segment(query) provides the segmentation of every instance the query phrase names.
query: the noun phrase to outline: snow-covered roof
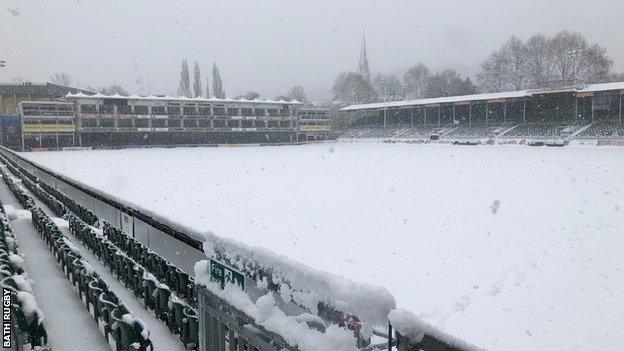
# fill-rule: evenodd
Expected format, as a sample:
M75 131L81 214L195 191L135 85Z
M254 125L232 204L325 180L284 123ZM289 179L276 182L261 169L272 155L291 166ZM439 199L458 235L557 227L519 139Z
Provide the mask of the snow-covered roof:
M577 90L580 92L596 92L601 91L620 90L624 90L624 82L613 82L609 83L605 83L593 84L589 85L582 89Z
M65 96L70 99L72 98L91 99L98 100L106 98L117 99L137 100L179 102L198 102L221 103L242 103L275 104L284 105L282 104L297 105L302 104L296 100L289 101L281 100L270 100L272 99L262 100L257 98L252 100L246 99L234 99L228 98L222 99L214 97L208 98L198 97L194 98L184 97L162 96L148 95L150 96L141 96L137 95L123 96L118 94L110 95L105 95L100 93L89 95L80 92L75 94L70 93Z
M353 105L342 108L341 111L357 110L362 109L370 109L388 107L400 107L405 106L426 105L461 102L491 100L497 99L526 97L531 95L527 89L522 91L504 92L497 93L481 94L433 98L419 99L413 100L395 101L384 103L377 103Z
M463 102L474 101L483 101L501 99L528 97L537 94L560 92L591 92L615 90L624 90L624 82L614 82L610 83L604 83L587 85L582 88L571 87L553 90L554 89L545 89L527 90L493 93L446 97L409 100L374 103L353 105L342 108L341 111L345 111L367 109L375 109L387 107L389 108L396 107L413 106Z

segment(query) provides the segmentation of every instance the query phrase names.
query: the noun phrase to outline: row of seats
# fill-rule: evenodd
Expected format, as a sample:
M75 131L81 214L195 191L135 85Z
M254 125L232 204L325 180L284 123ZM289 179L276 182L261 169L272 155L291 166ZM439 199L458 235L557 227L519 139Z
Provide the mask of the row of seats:
M504 137L532 137L536 138L551 137L565 137L571 133L576 128L555 124L529 123L524 123L526 124L521 124L504 134Z
M116 350L142 350L153 349L149 334L141 322L134 318L127 308L92 268L89 263L82 259L81 255L73 249L71 244L54 223L41 209L36 207L31 209L33 224L55 256L67 277L77 289L82 300L97 322L103 324L105 336L108 342L110 336L115 342Z
M599 122L592 125L588 128L579 133L578 137L583 138L624 138L624 124L613 123L603 122Z
M199 330L197 312L192 306L196 306L196 290L193 278L146 247L135 239L127 236L104 221L104 235L97 234L90 225L84 222L82 218L66 211L63 216L68 219L70 232L101 260L118 279L140 299L144 302L145 306L154 312L157 317L166 323L172 333L178 335L186 347L197 348ZM63 205L72 200L65 196L55 198L55 193L61 194L54 189L54 193L50 194L46 190L52 188L37 180L40 186L32 185L38 191L34 193L42 199L50 197ZM23 182L27 183L26 175L28 171L20 167L21 172L13 166L13 171ZM76 208L79 214L92 213L73 201L65 208ZM98 303L104 303L92 296L86 301L92 301L95 313L101 316L109 316L98 312ZM85 217L95 223L99 223L98 218L94 215Z
M103 323L106 338L112 337L115 342L117 351L153 350L153 346L149 338L149 333L138 319L134 318L127 308L99 277L88 262L82 259L81 254L75 251L72 244L62 233L58 227L40 208L36 207L33 199L11 179L3 168L3 177L17 198L29 198L32 205L27 208L31 211L32 222L35 228L44 240L73 286L77 289L81 299L98 324ZM13 173L24 183L26 178L22 172Z
M78 216L89 225L98 226L98 219L96 215L91 211L82 206L72 199L63 194L59 191L43 182L39 182L40 187L60 201L72 212Z
M21 178L22 182L26 188L34 194L51 209L54 214L62 219L68 211L65 205L62 204L62 203L45 191L34 181L32 179L27 172L22 172L17 168L6 158L0 155L0 159L4 162L7 168L14 174L20 174L25 176Z
M509 127L502 126L480 125L461 125L447 133L443 137L444 139L467 138L484 138L493 137L499 134L504 131L504 129Z
M105 235L99 235L76 216L69 215L69 227L74 236L80 241L102 261L118 279L144 303L145 307L153 311L155 316L166 323L172 333L178 335L185 346L196 347L198 343L198 319L196 310L183 300L177 297L176 293L195 300L195 290L193 279L170 263L166 261L137 241L122 234L123 238L113 238L110 224L105 222ZM164 278L160 281L150 271L160 272ZM116 244L124 245L126 252Z
M42 351L48 342L48 338L46 330L43 324L43 317L36 305L36 300L32 294L32 289L23 268L18 262L22 259L18 254L18 248L19 244L12 232L4 207L0 201L0 284L3 289L8 289L11 295L10 306L11 320L15 322L17 335L13 335L13 342L15 342L18 349L22 348L27 344ZM35 306L31 306L34 301Z

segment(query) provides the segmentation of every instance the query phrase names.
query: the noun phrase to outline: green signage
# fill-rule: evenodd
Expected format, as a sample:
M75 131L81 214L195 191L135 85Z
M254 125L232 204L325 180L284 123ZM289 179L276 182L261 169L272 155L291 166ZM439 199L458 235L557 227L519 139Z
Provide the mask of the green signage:
M220 282L222 290L225 286L225 284L233 283L239 285L244 291L244 275L237 271L213 259L210 259L210 273L211 281L216 282Z

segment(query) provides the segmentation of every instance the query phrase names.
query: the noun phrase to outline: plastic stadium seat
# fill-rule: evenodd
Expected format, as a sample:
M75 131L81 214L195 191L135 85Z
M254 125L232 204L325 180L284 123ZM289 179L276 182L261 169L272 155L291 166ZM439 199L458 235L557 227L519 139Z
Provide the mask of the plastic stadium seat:
M154 292L155 298L155 305L154 312L156 317L166 322L168 319L168 312L169 314L168 306L169 298L171 294L171 291L168 286L161 284L157 284Z
M191 345L196 347L198 345L199 337L199 331L198 318L197 311L187 306L184 310L184 314L186 319L186 323L184 325L185 329L182 333L183 338L182 342L187 346Z

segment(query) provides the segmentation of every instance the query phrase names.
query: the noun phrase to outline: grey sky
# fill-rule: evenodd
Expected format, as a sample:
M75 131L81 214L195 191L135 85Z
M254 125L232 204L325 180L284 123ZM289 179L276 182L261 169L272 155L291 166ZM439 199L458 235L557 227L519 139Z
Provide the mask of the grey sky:
M615 71L624 71L624 0L526 0L522 1L500 0L373 1L357 0L274 1L270 0L184 1L142 0L89 1L85 0L2 0L0 7L0 58L7 60L7 68L0 70L0 82L17 76L36 81L48 80L50 73L64 71L79 79L81 86L99 86L117 83L137 93L175 93L181 59L198 60L204 72L204 82L214 60L220 67L227 95L232 96L254 89L267 98L283 93L296 84L301 84L314 99L328 97L334 78L338 72L357 69L362 29L365 29L372 73L389 72L400 73L414 63L422 62L434 69L449 67L471 76L477 73L480 63L513 33L524 39L537 32L549 34L565 29L582 33L591 41L606 47L615 64Z

